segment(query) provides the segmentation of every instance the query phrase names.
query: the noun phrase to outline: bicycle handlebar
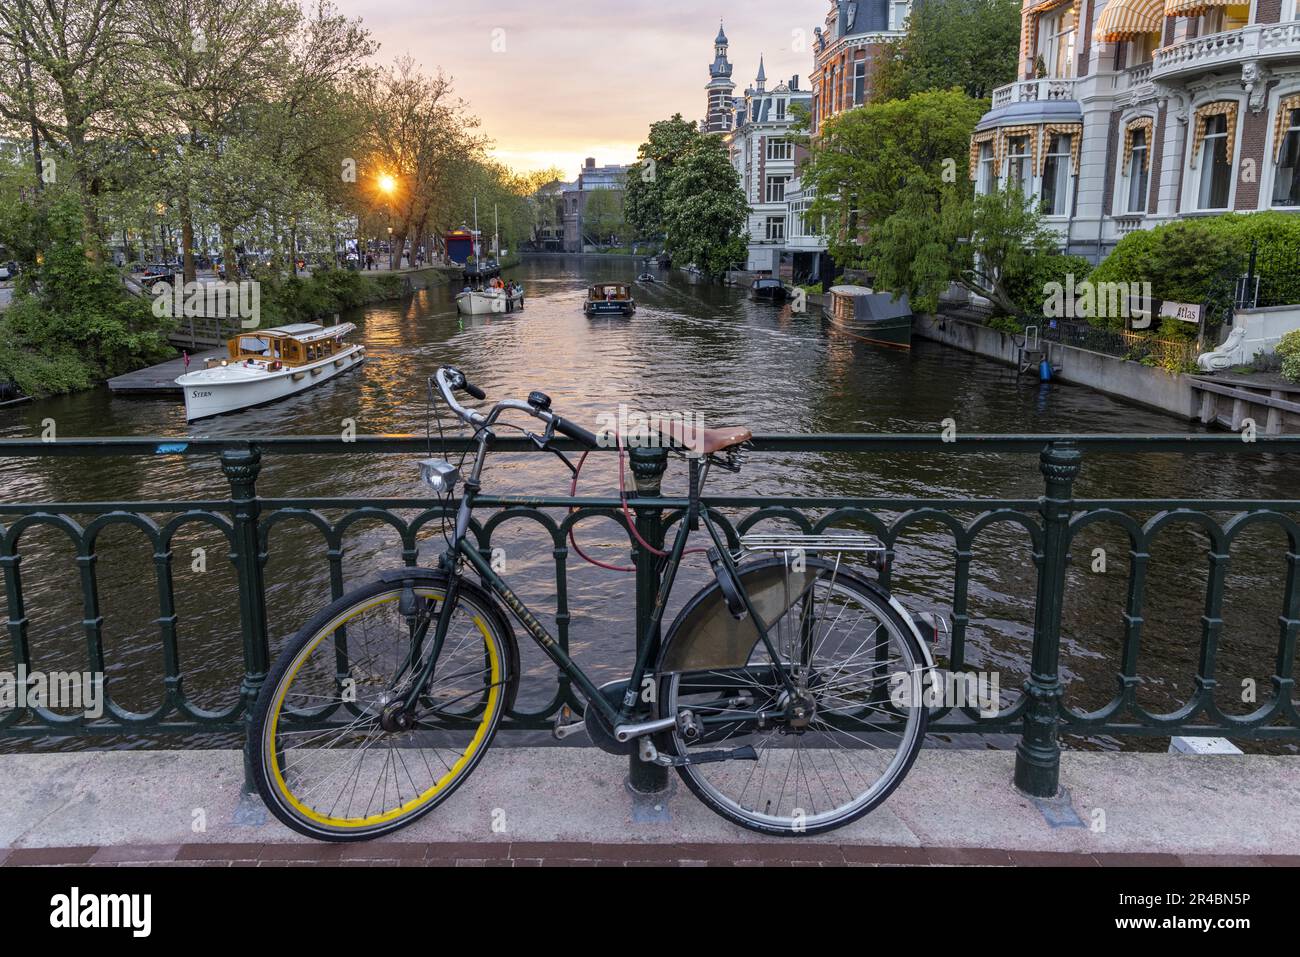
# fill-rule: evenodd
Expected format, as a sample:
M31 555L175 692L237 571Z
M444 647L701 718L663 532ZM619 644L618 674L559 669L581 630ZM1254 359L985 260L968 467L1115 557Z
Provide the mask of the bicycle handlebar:
M444 399L455 414L468 424L477 429L490 427L503 412L510 410L523 412L550 425L557 431L592 448L600 446L600 437L583 427L545 409L538 408L524 401L512 399L499 400L486 415L476 410L467 408L457 401L454 392L461 389L480 401L487 397L483 390L471 384L458 369L448 366L438 367L435 378Z

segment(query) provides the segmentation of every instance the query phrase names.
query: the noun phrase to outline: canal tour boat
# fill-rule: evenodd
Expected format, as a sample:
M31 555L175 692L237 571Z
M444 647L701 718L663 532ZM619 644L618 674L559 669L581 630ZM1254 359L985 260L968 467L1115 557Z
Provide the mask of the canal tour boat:
M523 307L523 289L521 285L513 282L507 286L500 278L501 269L495 259L482 260L478 246L477 198L474 202L474 230L470 235L470 253L463 268L463 289L454 299L461 315L481 315L512 312ZM494 225L494 247L499 249L496 226ZM496 220L497 212L494 206L494 224Z
M855 285L838 285L832 287L823 303L823 313L833 326L855 337L874 344L895 348L910 349L912 314L907 296L903 294L897 297L888 292L875 292L867 287Z
M583 308L587 316L606 316L617 315L630 316L636 311L636 303L632 296L630 286L624 283L598 283L590 286Z
M309 322L262 330L250 330L228 340L228 359L209 359L205 368L179 376L175 382L182 387L188 422L264 404L298 393L327 380L361 363L366 355L363 345L345 344L344 337L356 328L351 322L326 327Z

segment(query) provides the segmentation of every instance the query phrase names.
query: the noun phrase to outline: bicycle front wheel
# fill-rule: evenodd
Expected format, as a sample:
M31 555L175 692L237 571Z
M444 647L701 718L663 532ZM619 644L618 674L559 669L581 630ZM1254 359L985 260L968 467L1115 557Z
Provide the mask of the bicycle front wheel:
M713 811L746 828L773 835L796 836L830 830L852 822L880 804L902 782L922 743L929 715L926 708L897 691L904 682L910 692L928 663L916 636L882 591L851 571L817 558L808 560L809 575L771 626L770 637L778 655L774 660L747 619L737 626L750 632L744 648L721 667L705 666L662 675L660 687L661 714L678 717L678 725L667 734L670 751L680 758L708 760L678 766L678 772L690 789ZM668 637L664 656L684 660L691 656L672 651L673 644L714 641L687 628ZM699 627L716 629L718 618L682 613L685 620L704 621ZM793 690L780 677L784 671Z
M425 579L410 583L378 581L341 597L298 632L272 669L259 697L249 735L255 783L268 808L287 826L320 840L345 841L374 838L409 824L441 803L470 775L491 742L506 706L512 675L512 643L490 602L463 586L431 677L417 700L411 724L402 730L386 730L385 709L408 694L416 676L433 652L436 623L446 589L445 580Z

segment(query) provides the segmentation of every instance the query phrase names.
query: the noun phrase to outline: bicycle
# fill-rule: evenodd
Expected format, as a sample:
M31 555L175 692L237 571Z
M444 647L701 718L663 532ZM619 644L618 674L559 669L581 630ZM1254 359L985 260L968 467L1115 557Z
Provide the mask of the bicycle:
M421 461L422 479L455 510L454 529L437 568L406 567L383 572L374 581L340 597L297 632L272 667L262 687L248 732L255 785L274 816L294 830L325 841L367 840L406 826L444 802L479 765L519 687L519 654L512 619L532 638L585 699L582 715L557 714L554 730L557 739L585 729L599 748L676 769L688 788L712 810L740 826L776 836L814 834L851 823L880 804L902 782L921 746L929 717L918 690L934 666L922 628L894 598L844 561L845 553L879 557L884 547L870 535L746 535L734 555L700 496L711 467L739 469L738 450L752 437L746 429L702 430L688 455L689 495L671 549L661 553L661 585L646 635L655 636L691 534L703 525L712 543L706 550L715 579L689 600L660 640L642 641L628 679L597 687L519 598L470 538L471 513L496 424L504 412L525 413L546 425L534 442L571 462L551 444L557 432L592 450L607 441L555 413L545 393L498 401L485 413L461 405L455 393L487 398L454 367L441 367L432 379L452 413L474 430L474 459L457 503L458 469L443 459ZM680 452L683 437L669 428L666 438Z

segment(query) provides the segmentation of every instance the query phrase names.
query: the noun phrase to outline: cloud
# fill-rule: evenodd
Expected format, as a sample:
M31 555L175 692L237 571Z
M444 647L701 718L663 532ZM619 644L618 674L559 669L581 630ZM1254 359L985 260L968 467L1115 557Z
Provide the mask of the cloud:
M794 30L810 31L824 19L828 0L748 0L743 4L711 5L685 0L496 0L476 5L444 1L376 6L372 0L335 0L342 13L362 19L382 46L376 59L384 63L409 52L428 72L440 66L455 79L457 91L483 119L483 131L494 139L498 158L525 168L529 157L596 157L599 163L630 162L650 123L679 112L689 119L701 119L705 110L705 90L719 15L724 16L738 94L752 81L763 53L769 81L808 75L813 64L811 51L791 52Z

